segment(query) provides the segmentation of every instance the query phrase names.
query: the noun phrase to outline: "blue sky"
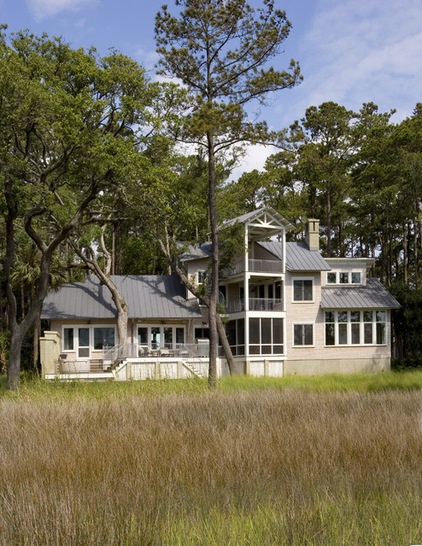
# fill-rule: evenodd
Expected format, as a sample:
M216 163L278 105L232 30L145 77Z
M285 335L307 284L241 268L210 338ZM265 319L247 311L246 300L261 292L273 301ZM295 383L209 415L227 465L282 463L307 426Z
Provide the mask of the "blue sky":
M422 0L276 0L276 6L284 10L294 26L284 48L284 52L273 63L276 68L285 68L292 57L300 63L304 79L301 85L273 96L261 114L275 129L281 129L303 116L307 107L331 100L357 111L364 102L374 101L382 111L397 110L393 120L397 122L411 115L416 102L422 102ZM0 0L0 23L7 23L10 32L29 28L36 36L45 31L52 36L61 36L75 48L95 46L101 54L106 54L108 49L113 47L133 58L152 71L156 60L154 36L154 16L163 3L173 6L173 0L54 0ZM251 166L259 166L267 152L263 150L255 150L248 160ZM249 0L252 5L260 5L259 0Z

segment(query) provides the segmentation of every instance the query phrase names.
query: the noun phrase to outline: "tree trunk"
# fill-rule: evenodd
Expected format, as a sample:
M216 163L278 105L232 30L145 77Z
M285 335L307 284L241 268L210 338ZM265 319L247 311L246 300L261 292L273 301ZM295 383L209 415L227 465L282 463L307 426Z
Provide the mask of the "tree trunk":
M9 352L9 364L7 374L7 381L8 389L13 391L17 391L19 387L20 372L21 362L21 351L24 337L25 333L22 328L18 326L12 329L11 336Z
M208 204L210 217L212 249L211 266L211 288L209 296L209 325L210 339L209 362L209 376L208 381L210 389L217 387L217 371L218 341L217 318L217 304L218 300L219 276L218 268L219 258L217 221L215 191L215 161L214 138L209 131L207 135L208 145L208 173L209 177L208 200Z

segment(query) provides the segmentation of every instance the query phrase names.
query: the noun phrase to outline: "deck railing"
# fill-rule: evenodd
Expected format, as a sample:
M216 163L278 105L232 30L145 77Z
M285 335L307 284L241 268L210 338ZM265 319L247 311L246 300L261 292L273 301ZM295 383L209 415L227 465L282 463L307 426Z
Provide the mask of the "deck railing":
M248 310L253 311L283 311L283 305L281 299L268 298L249 298L249 303ZM235 300L231 300L225 304L227 314L231 314L240 312L245 311L245 304L244 300L239 299Z
M252 259L248 259L248 268L249 272L256 273L282 274L282 260L270 260ZM245 261L240 261L231 267L225 270L222 275L224 277L228 277L240 274L245 271Z

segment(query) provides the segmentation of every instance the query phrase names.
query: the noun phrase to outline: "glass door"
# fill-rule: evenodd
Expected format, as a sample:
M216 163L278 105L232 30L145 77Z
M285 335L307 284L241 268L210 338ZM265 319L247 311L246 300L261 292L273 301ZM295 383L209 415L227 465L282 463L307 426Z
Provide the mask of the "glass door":
M78 328L78 358L90 358L90 332L89 328L85 327L80 327L82 328Z

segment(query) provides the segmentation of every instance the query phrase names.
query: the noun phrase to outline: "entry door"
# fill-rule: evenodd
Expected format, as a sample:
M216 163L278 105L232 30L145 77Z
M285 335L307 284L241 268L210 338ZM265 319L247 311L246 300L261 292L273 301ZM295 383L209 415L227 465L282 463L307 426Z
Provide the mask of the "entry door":
M90 329L81 327L82 328L78 328L78 358L90 358Z

